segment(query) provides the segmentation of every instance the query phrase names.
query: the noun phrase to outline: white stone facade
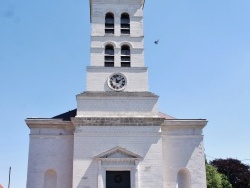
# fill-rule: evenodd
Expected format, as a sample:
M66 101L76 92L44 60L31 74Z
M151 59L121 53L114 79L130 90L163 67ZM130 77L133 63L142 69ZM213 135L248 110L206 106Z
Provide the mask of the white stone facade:
M73 139L73 128L72 123L66 122L59 120L32 119L31 119L27 119L26 122L30 129L30 134L29 157L28 165L27 182L27 188L45 188L45 173L50 170L56 171L57 188L67 188L72 187L73 146L74 146Z
M101 174L105 177L105 170L109 169L116 170L132 170L130 171L138 170L137 174L131 174L134 180L138 179L131 184L131 188L140 187L146 188L159 187L163 187L162 164L161 154L162 144L161 138L159 130L159 126L152 127L152 126L145 127L141 126L130 126L126 127L122 126L86 126L77 128L75 135L75 146L79 146L75 150L74 157L75 155L74 166L74 178L73 187L92 187L105 188L105 178L103 178L101 185L98 185L98 170L100 170L98 166L98 160L94 158L96 155L114 148L118 146L124 148L141 156L142 156L142 159L137 159L140 164L131 164L123 162L113 162L109 161L101 166ZM157 174L157 178L152 178ZM84 160L75 160L77 159L86 159Z
M189 179L189 185L182 186L189 188L201 188L206 187L206 183L205 162L202 130L207 122L204 120L176 120L165 121L162 125L163 152L164 174L164 187L169 188L175 188L178 183L178 171L185 170Z
M158 96L151 94L141 92L139 96L138 93L129 93L125 92L119 94L111 92L105 93L97 92L91 93L93 92L85 92L85 93L77 95L77 117L158 117L158 105L157 107Z
M104 69L102 68L104 67L88 67L87 70L87 87L87 91L112 91L108 86L107 82L108 78L113 72L122 73L126 76L128 84L124 91L129 92L135 92L135 91L139 92L143 92L148 91L148 75L147 68L143 67L135 67L137 68L132 67L128 68L122 67L118 68L114 67L108 67Z
M27 188L110 188L110 183L114 183L118 188L124 177L127 188L206 188L206 180L204 150L202 130L208 122L204 119L177 119L159 112L158 107L158 96L148 91L148 69L144 67L143 14L144 0L90 0L92 30L91 35L91 63L87 68L86 91L76 96L77 104L77 109L47 119L31 118L25 119L30 131L30 140L28 169ZM115 73L123 74L126 78L126 85L118 92L107 84L108 78ZM121 16L124 12L130 16L130 34L121 33ZM105 15L111 12L114 16L114 33L105 33ZM111 44L114 53L113 66L109 67L105 64L107 53L105 47ZM122 67L122 56L121 49L123 45L127 45L130 51L124 56L130 55L126 60L130 63L128 67ZM113 84L118 87L122 80L116 77ZM118 174L114 179L112 173ZM119 173L127 174L121 177Z
M43 120L25 120L31 129L27 188L44 188L44 174L51 169L55 170L57 174L57 187L64 188L70 187L75 188L88 187L105 188L105 170L129 170L131 173L131 188L150 188L154 187L175 188L181 182L178 179L178 173L184 169L189 179L189 184L184 187L205 188L206 186L205 166L202 130L207 122L204 120L183 120L159 118L137 118L131 119L108 118L104 119L100 118L93 119L85 118L74 118L71 122L63 123L57 120L50 121L45 124ZM95 157L104 152L117 147L124 148L128 151L140 156L132 162L125 157L107 158L103 161ZM74 135L73 137L72 125L74 124Z

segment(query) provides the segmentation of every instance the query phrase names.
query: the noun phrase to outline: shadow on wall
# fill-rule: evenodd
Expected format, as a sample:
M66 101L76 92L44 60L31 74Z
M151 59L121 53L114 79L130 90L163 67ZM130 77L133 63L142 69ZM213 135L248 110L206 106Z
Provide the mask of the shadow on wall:
M89 166L85 172L84 176L81 179L78 185L77 184L77 188L83 188L98 187L98 176L97 178L98 170L98 165L97 161L93 160L92 160ZM96 174L96 176L93 176L93 174Z
M53 188L57 187L57 174L55 170L50 169L46 171L44 175L44 188Z
M190 171L189 173L188 169L184 168L185 169L182 169L178 172L177 177L178 188L190 188L190 181L191 177L190 176Z
M202 173L203 169L203 165L205 169L205 165L204 156L202 144L203 138L183 138L179 137L173 138L166 136L163 140L163 151L165 171L165 178L164 178L166 182L176 182L178 184L178 188L182 187L183 188L190 188L190 183L199 184L203 185L203 176L195 176ZM170 167L173 169L167 168L165 167ZM170 183L166 184L170 186ZM168 154L171 153L171 155Z

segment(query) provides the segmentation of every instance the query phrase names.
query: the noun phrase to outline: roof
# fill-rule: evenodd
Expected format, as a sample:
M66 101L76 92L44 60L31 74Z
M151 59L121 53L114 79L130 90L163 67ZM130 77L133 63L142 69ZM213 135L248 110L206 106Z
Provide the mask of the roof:
M158 112L158 116L162 118L169 119L177 119L174 117L161 112Z
M76 115L77 110L75 109L73 110L71 110L67 112L60 114L51 118L52 119L61 119L65 121L70 121L71 119L71 117L75 117Z
M72 117L75 117L77 112L77 109L72 109L74 110L71 110L67 112L57 115L51 118L52 119L62 119L64 121L70 121ZM176 118L161 112L159 112L158 115L160 118L171 119L176 119Z

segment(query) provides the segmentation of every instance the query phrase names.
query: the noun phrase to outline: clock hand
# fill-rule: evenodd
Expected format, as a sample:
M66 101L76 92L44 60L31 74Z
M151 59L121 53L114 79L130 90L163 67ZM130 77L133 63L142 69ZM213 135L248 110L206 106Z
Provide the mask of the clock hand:
M116 80L112 80L112 83L115 87L117 84Z
M122 79L120 77L116 77L116 79L118 82Z
M121 79L116 78L116 83L119 84L119 80Z

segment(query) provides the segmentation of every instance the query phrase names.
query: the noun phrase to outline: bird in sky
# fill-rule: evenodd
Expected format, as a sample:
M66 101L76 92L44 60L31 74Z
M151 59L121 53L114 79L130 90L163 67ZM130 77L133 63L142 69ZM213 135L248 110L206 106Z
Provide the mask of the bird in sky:
M159 39L153 42L156 44L158 44L159 40Z

